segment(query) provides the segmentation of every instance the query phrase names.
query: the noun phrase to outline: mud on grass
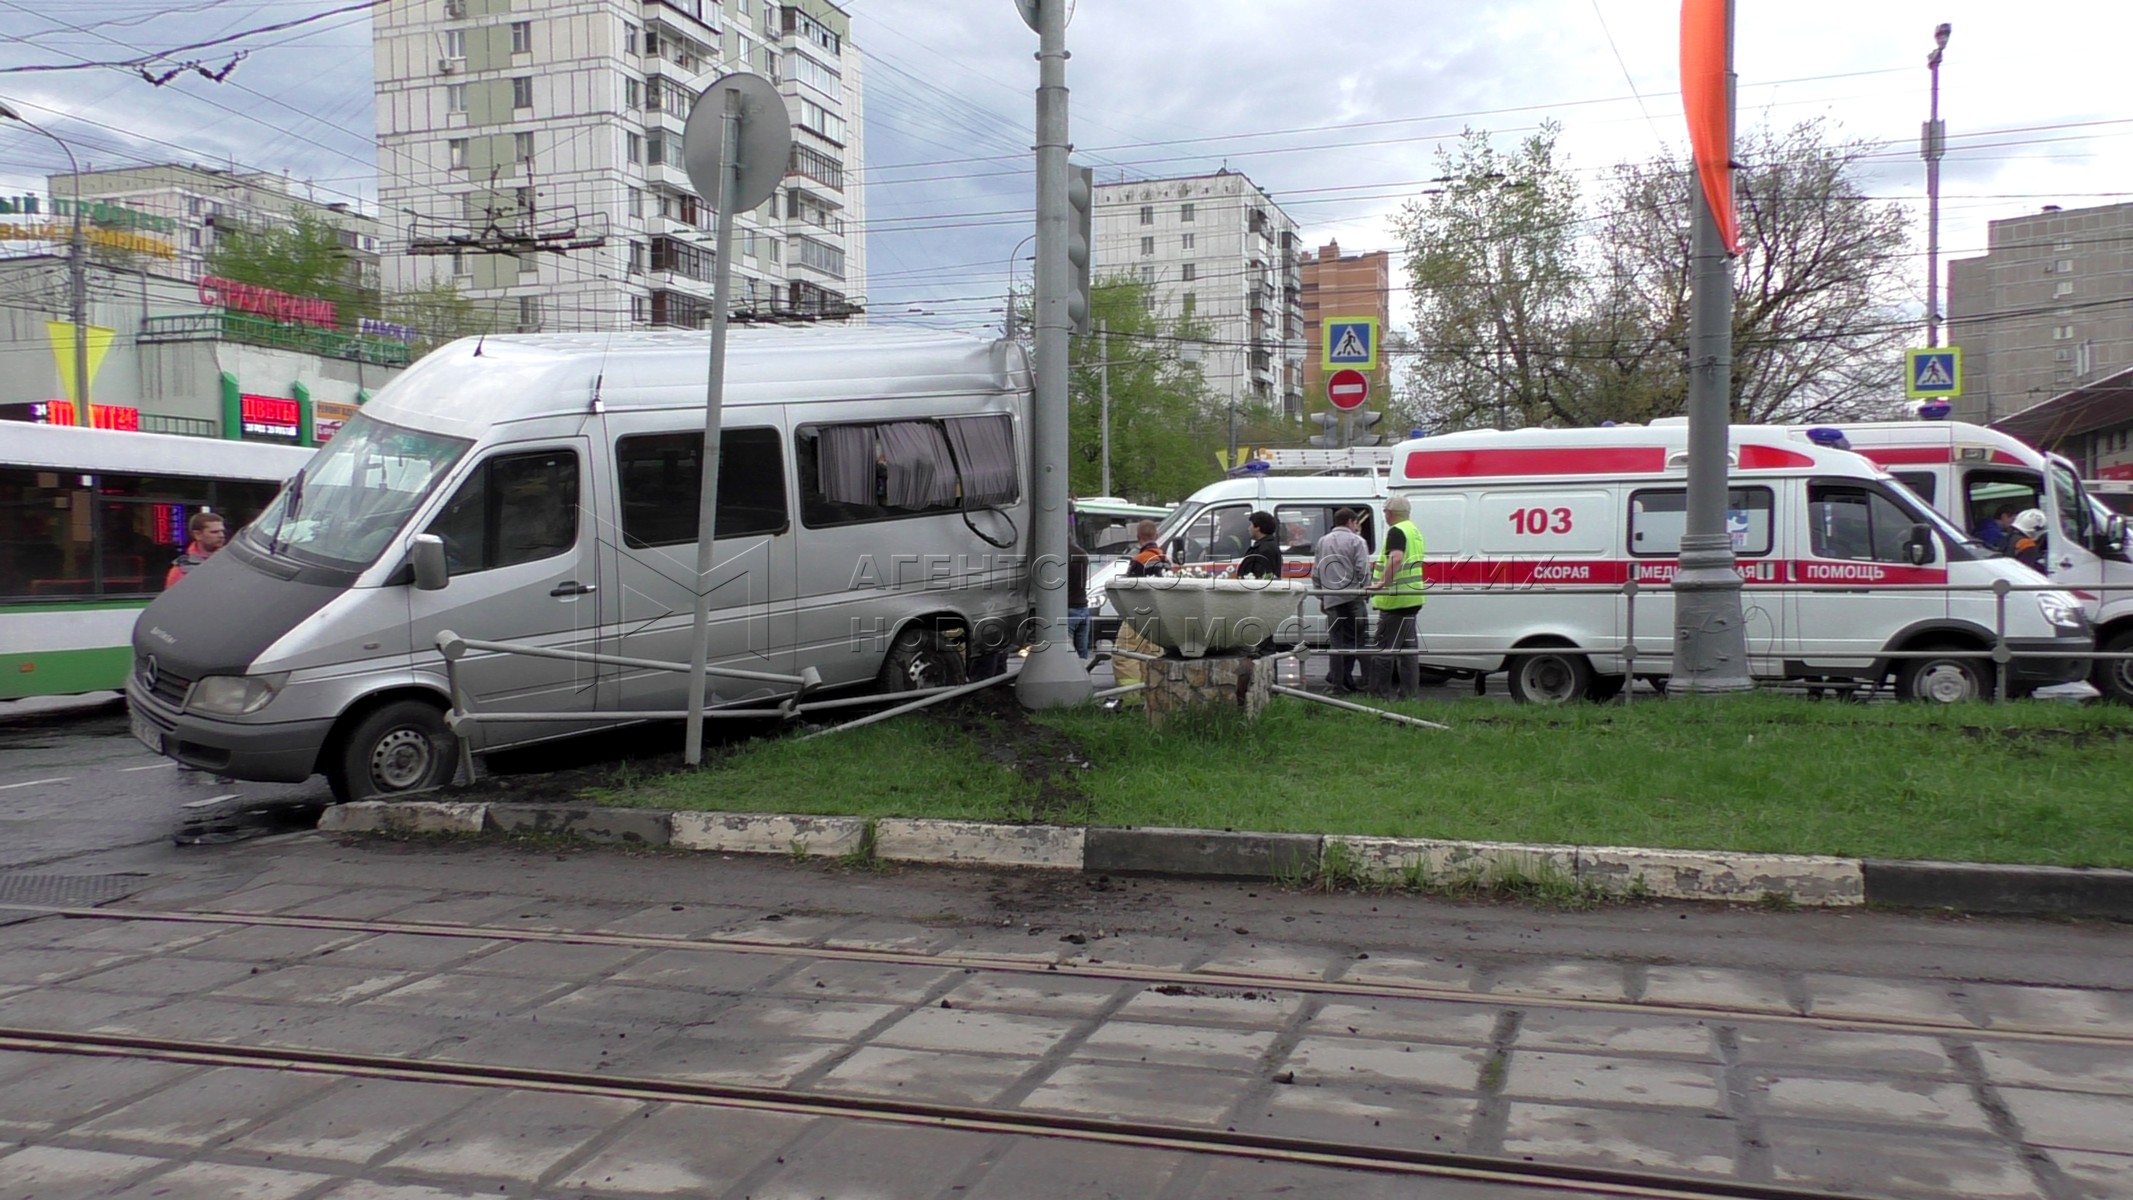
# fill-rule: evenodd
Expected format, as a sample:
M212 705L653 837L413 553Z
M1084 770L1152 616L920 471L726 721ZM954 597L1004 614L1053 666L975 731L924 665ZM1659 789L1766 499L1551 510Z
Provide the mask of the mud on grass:
M1092 804L1080 781L1090 762L1073 736L1034 722L1003 686L881 723L802 743L791 726L767 725L706 750L703 768L691 771L681 764L680 730L644 732L646 752L606 754L602 762L557 761L548 776L496 774L466 798L511 801L565 801L629 807L876 817L909 816L972 820L1077 824L1087 821ZM553 755L570 753L560 744Z

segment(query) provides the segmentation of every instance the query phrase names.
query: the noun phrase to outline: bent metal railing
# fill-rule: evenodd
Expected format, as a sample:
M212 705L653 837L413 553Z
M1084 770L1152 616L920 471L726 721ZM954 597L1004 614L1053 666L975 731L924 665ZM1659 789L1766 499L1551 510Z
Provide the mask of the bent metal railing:
M460 678L460 661L471 651L689 674L691 664L515 643L464 638L447 629L436 636L436 646L443 656L451 705L445 721L454 732L482 724L516 723L623 724L687 719L687 710L568 710L512 712L474 711ZM766 698L767 703L705 707L706 719L792 721L817 713L881 704L894 706L858 719L809 732L801 740L867 725L986 688L1013 677L1010 671L977 682L872 695L810 700L808 696L823 685L819 673L813 666L788 674L706 665L705 675L785 686L795 690L782 696ZM472 775L472 750L468 739L460 738L461 766Z
M1993 645L1979 649L1886 650L1817 650L1790 656L1782 648L1760 653L1751 650L1750 658L1797 658L1873 662L1950 658L1991 660L1996 678L1991 700L2009 699L2009 665L2023 659L2110 662L2133 660L2133 653L2073 648L2022 650L2010 646L2007 634L2007 600L2010 594L2051 592L2072 595L2128 590L2100 584L2071 584L2042 579L2033 584L2016 584L2002 578L1983 584L1914 583L1861 585L1856 583L1815 584L1755 582L1753 590L1756 595L1794 593L1846 594L1935 593L1989 593L1995 597ZM1366 598L1380 593L1372 589L1317 589L1298 595L1297 641L1277 656L1298 661L1300 676L1305 662L1314 655L1383 658L1459 659L1513 657L1552 649L1585 657L1610 656L1623 658L1625 677L1637 678L1639 660L1672 661L1671 630L1660 648L1641 647L1636 640L1637 597L1643 593L1673 591L1631 580L1613 588L1584 588L1575 593L1551 587L1496 584L1430 584L1425 589L1427 595L1544 596L1559 599L1568 594L1616 594L1624 599L1623 634L1615 641L1562 646L1536 645L1428 647L1426 623L1417 622L1417 646L1410 650L1381 650L1370 647L1347 650L1313 646L1303 639L1307 604L1332 596ZM1800 679L1798 687L1841 687L1844 681ZM1625 703L1634 689L1624 688Z

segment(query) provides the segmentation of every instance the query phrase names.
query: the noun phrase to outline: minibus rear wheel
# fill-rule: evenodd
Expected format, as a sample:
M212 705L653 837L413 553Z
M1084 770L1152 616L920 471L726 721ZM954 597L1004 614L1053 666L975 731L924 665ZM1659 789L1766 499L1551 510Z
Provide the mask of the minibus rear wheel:
M962 656L933 631L915 626L904 629L897 637L884 661L878 680L879 691L898 692L957 685L967 681L967 666Z
M1984 659L1951 656L1947 657L1925 657L1905 660L1898 673L1898 696L1903 700L1946 704L1988 698L1992 691L1986 675ZM1926 651L1945 650L1959 652L1967 647L1941 645L1918 648Z
M361 718L340 745L327 773L335 798L342 802L387 799L441 787L452 779L457 763L457 739L445 724L442 711L434 704L412 699L390 702Z
M1554 705L1587 699L1593 689L1593 671L1585 655L1549 649L1512 658L1508 671L1510 692L1515 702Z

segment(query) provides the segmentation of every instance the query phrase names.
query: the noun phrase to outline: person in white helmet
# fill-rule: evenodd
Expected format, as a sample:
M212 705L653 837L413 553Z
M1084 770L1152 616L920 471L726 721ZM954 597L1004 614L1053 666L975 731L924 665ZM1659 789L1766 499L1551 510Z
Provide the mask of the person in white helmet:
M2028 509L2015 516L2010 531L2007 552L2018 560L2040 572L2044 570L2046 516L2040 509Z

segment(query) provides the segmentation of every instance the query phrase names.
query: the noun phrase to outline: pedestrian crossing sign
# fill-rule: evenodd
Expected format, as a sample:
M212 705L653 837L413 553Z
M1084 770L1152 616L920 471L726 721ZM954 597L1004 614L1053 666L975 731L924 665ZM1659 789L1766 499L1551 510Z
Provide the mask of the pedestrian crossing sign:
M1376 369L1378 363L1379 321L1372 317L1328 317L1323 320L1323 367L1328 370L1352 368L1368 372Z
M1912 399L1959 397L1962 393L1961 353L1960 347L1945 347L1908 350L1906 354L1906 396Z

